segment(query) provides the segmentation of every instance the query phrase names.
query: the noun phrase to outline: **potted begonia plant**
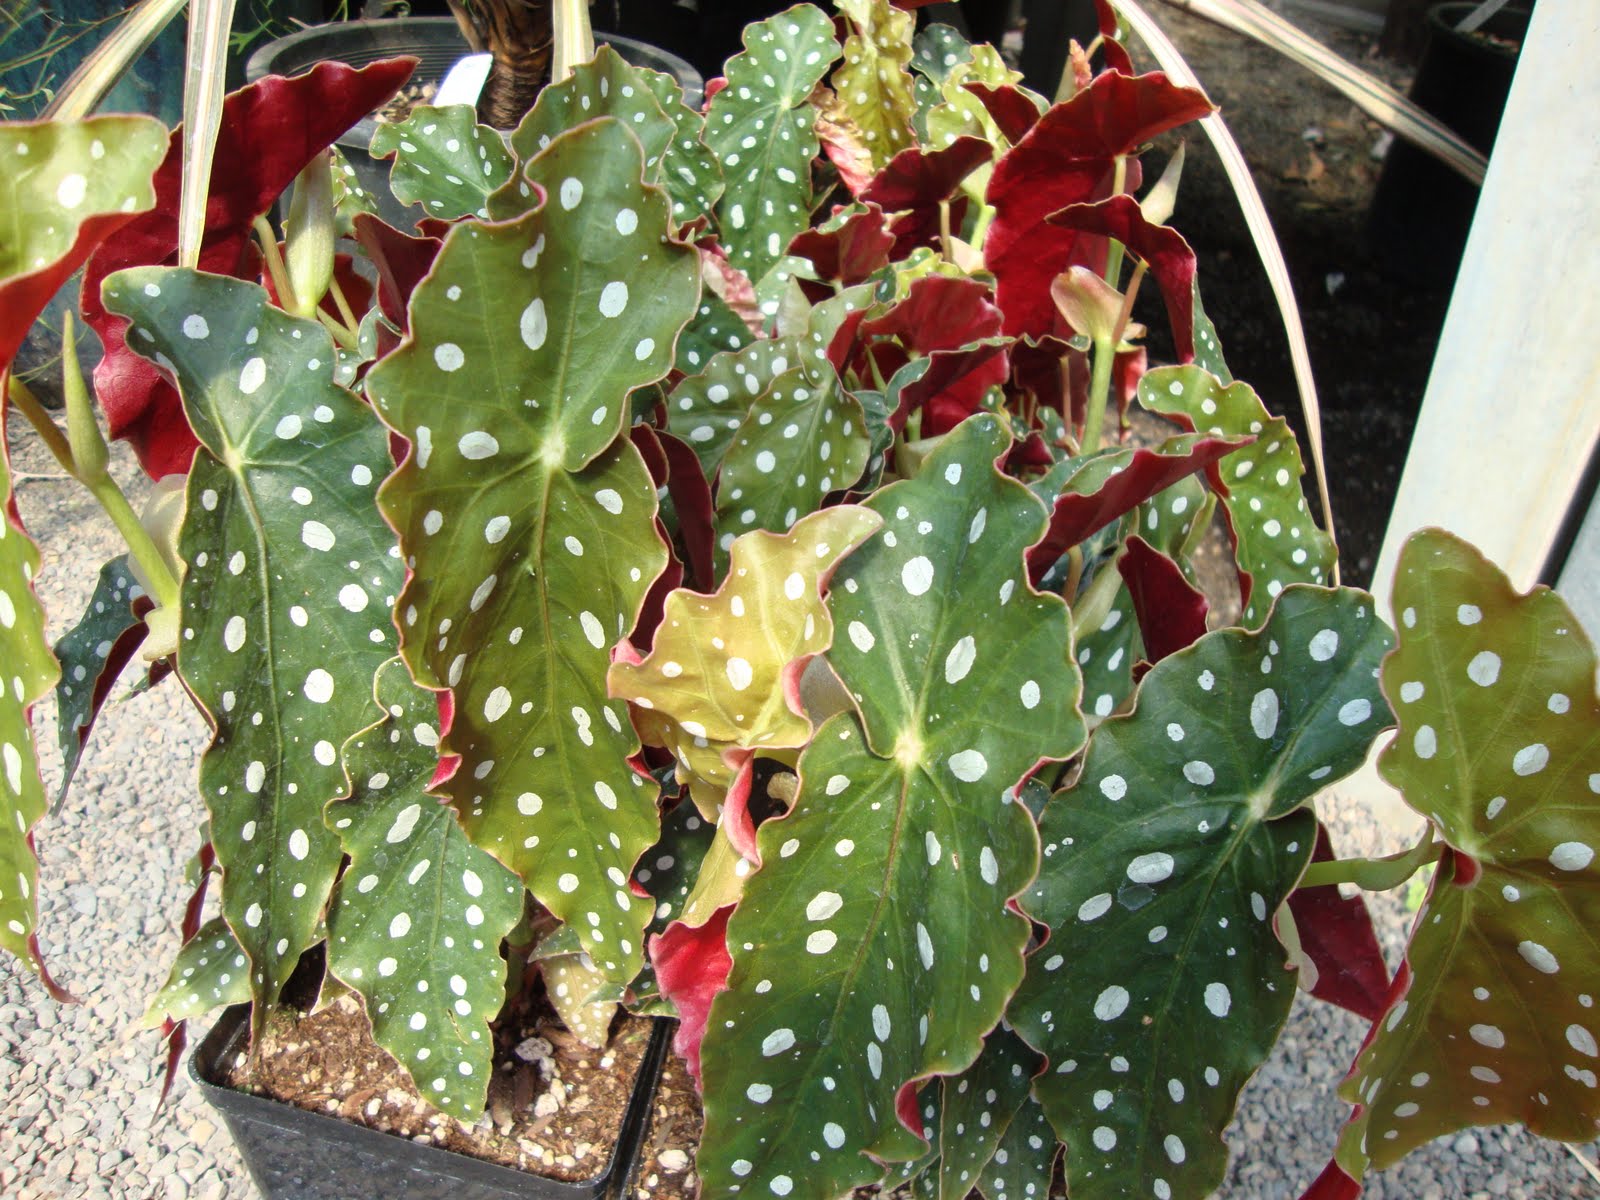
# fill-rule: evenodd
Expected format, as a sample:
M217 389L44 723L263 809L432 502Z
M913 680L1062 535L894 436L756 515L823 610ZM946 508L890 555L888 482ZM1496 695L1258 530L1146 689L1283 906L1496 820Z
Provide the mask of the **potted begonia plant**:
M1137 153L1152 137L1212 112L1202 93L1132 69L1106 11L1104 71L1049 108L996 55L877 0L842 0L836 17L806 3L752 27L702 114L679 103L672 82L604 52L541 97L506 146L466 110L420 110L395 130L393 181L435 214L408 232L387 227L318 173L328 144L404 79L394 63L259 82L227 102L202 272L172 267L177 151L137 118L0 127L22 237L3 264L5 356L56 282L87 261L86 314L109 348L94 381L100 414L156 477L183 475L178 533L170 555L118 504L88 396L72 385L66 434L14 387L10 396L120 520L145 581L106 658L61 643L64 667L114 672L138 642L176 672L214 727L198 776L210 814L202 863L220 882L221 916L188 944L153 1013L174 1021L246 1000L259 1036L298 970L345 994L428 1103L468 1123L483 1109L497 1015L541 989L578 1037L604 1044L617 1009L678 1016L676 1044L705 1104L694 1168L702 1195L834 1197L880 1182L1038 1196L1060 1170L1075 1196L1203 1197L1223 1178L1222 1128L1286 1018L1296 981L1375 1022L1345 1089L1356 1109L1317 1194L1353 1195L1364 1172L1460 1126L1515 1119L1552 1138L1593 1137L1596 964L1587 952L1599 773L1593 649L1554 594L1518 595L1472 550L1439 531L1419 533L1400 563L1391 632L1365 592L1337 586L1335 548L1307 511L1296 439L1227 368L1170 214L1171 180L1145 187ZM45 808L26 718L56 672L29 583L34 555L12 514L0 551L6 688L0 938L40 973L30 829ZM1379 768L1430 821L1423 843L1397 863L1325 861L1313 799L1398 724ZM1336 882L1391 886L1436 865L1404 968L1388 977L1364 911ZM1211 631L1191 562L1218 513L1238 572L1239 621ZM1147 278L1160 289L1180 364L1147 370L1132 306ZM323 236L343 219L378 283L365 285ZM299 175L287 248L257 220ZM1166 420L1153 445L1123 441L1125 407Z

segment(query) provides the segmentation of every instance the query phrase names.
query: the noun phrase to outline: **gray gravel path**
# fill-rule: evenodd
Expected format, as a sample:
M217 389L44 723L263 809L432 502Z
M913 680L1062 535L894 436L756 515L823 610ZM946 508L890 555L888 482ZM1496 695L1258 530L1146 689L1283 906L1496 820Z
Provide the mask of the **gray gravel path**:
M40 826L37 840L43 864L41 938L55 976L83 1002L60 1007L10 958L0 960L0 1196L22 1200L253 1200L257 1196L219 1120L181 1075L166 1106L156 1107L164 1052L157 1034L136 1029L146 999L159 986L178 945L178 925L185 896L182 877L203 811L194 789L194 766L205 728L172 683L107 709L64 811ZM1233 1200L1293 1200L1322 1168L1346 1111L1333 1092L1363 1035L1359 1019L1301 997L1278 1049L1246 1091L1230 1139L1236 1157L1220 1196ZM1600 1195L1598 1188L1568 1152L1516 1128L1488 1128L1445 1139L1413 1155L1367 1188L1371 1200L1446 1200L1494 1197L1534 1200ZM58 469L33 436L13 422L13 451L23 515L46 548L39 584L57 637L84 606L98 565L120 549L110 525ZM1343 853L1386 853L1405 845L1405 832L1361 811L1326 812ZM1405 913L1385 897L1376 908L1391 953L1402 943ZM36 714L46 751L46 779L59 777L53 710L47 703ZM143 494L128 456L119 452L118 475Z

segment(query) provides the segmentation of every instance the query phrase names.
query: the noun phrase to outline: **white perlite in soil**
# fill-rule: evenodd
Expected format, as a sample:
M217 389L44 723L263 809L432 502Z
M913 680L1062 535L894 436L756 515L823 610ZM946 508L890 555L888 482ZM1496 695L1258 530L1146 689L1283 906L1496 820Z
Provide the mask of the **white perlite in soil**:
M22 1200L251 1200L257 1195L221 1123L181 1072L165 1105L157 1107L165 1055L158 1033L137 1029L145 1001L160 986L176 949L187 890L182 877L204 813L194 784L206 727L172 680L150 692L107 706L66 805L37 828L42 863L40 936L51 971L82 1003L60 1006L9 956L0 962L0 1196ZM1244 1093L1229 1139L1235 1158L1219 1196L1232 1200L1293 1200L1322 1170L1347 1110L1333 1093L1365 1030L1358 1018L1301 996L1275 1053ZM1369 1200L1478 1200L1489 1197L1540 1200L1600 1194L1568 1151L1513 1127L1473 1130L1426 1147L1368 1184ZM100 564L122 549L109 521L59 469L22 422L13 420L12 441L20 508L44 550L38 589L50 615L52 641L69 628L87 600ZM1387 853L1403 847L1407 830L1388 828L1369 813L1336 801L1322 807L1343 855ZM48 783L60 780L53 705L46 701L35 713ZM1391 962L1403 941L1406 913L1386 896L1374 908ZM114 469L138 507L147 488L128 454L119 446ZM131 667L117 695L138 677Z

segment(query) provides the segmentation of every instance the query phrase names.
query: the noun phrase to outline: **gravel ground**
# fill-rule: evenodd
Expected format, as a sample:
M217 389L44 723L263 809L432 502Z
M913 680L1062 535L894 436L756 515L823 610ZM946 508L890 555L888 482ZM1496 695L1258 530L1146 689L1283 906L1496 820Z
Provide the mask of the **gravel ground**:
M0 963L0 1194L27 1200L250 1200L256 1195L224 1128L183 1074L165 1106L157 1107L164 1052L157 1034L136 1028L146 999L159 986L178 945L178 924L185 897L183 874L203 811L194 789L194 762L204 743L204 726L172 682L107 709L64 810L39 826L37 841L43 864L41 937L53 974L83 1002L60 1006L9 956ZM1355 1017L1301 996L1275 1053L1245 1092L1230 1137L1236 1157L1220 1196L1233 1200L1292 1200L1321 1170L1346 1112L1333 1090L1360 1043L1364 1026ZM1524 1200L1600 1195L1600 1191L1566 1149L1509 1127L1475 1130L1428 1146L1369 1184L1369 1200L1507 1197ZM58 470L30 431L13 430L13 458L23 516L46 549L38 587L51 615L53 639L85 605L98 565L121 549L109 524ZM1387 853L1409 843L1406 818L1342 802L1324 809L1342 853ZM1377 906L1381 934L1393 954L1403 941L1405 912L1385 896ZM53 705L37 710L47 780L59 777ZM125 451L116 468L139 504L143 486Z

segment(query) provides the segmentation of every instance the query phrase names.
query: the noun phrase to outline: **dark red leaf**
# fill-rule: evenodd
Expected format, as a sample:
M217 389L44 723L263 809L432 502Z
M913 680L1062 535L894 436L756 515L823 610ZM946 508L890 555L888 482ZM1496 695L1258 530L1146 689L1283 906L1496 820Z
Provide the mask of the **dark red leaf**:
M1336 885L1297 889L1288 899L1302 949L1319 972L1311 995L1346 1009L1372 1022L1383 1013L1390 979L1363 896L1344 897ZM1319 823L1313 862L1332 860L1334 853L1326 828Z
M1144 659L1152 664L1192 644L1206 633L1207 602L1203 593L1190 583L1176 563L1136 535L1127 538L1126 551L1117 561L1117 567L1128 589L1145 647Z
M11 363L29 332L33 323L62 286L91 256L102 243L130 223L139 219L139 214L108 213L89 218L80 225L76 241L64 256L34 272L0 279L0 311L6 318L0 322L0 374Z
M812 228L801 232L791 241L788 253L810 260L820 279L850 286L860 283L888 264L897 239L888 230L883 209L870 203L864 211L852 213L835 229L827 230Z
M929 368L921 378L908 384L901 393L901 404L892 422L899 428L909 412L920 409L923 414L922 437L936 436L947 432L981 409L983 399L991 388L1003 386L1010 373L1009 350L1013 340L994 336L959 349L935 351L929 355Z
M187 1043L186 1021L173 1022L170 1018L164 1021L162 1027L162 1035L167 1047L162 1087L158 1100L158 1107L165 1103L173 1083Z
M1107 71L1096 78L1089 87L1045 114L1026 136L998 161L986 195L996 214L983 247L986 263L996 277L997 302L1004 313L1007 334L1047 334L1055 328L1056 314L1048 293L1050 280L1074 262L1103 271L1103 243L1097 236L1090 245L1082 232L1048 224L1047 217L1070 205L1091 203L1109 192L1115 161L1163 131L1208 114L1213 108L1201 92L1178 86L1158 72L1134 77Z
M1063 554L1153 496L1231 452L1241 444L1237 439L1201 438L1185 452L1175 453L1147 448L1136 449L1126 467L1109 478L1096 492L1085 494L1070 492L1056 497L1045 537L1026 554L1030 577L1036 586L1050 566Z
M994 147L978 137L964 136L935 151L913 146L895 155L860 193L860 200L876 203L893 216L888 227L896 238L891 257L899 261L920 246L938 247L941 232L940 203L949 201L951 229L959 229L967 207L966 197L954 195L962 180L991 159Z
M1118 18L1114 7L1109 0L1095 0L1098 22L1098 30L1102 37L1102 51L1107 69L1131 76L1135 73L1132 61L1127 51L1117 39L1119 29Z
M667 487L678 519L679 531L688 568L687 583L695 590L708 593L714 590L715 505L710 485L693 450L684 441L657 429L656 436L667 460L669 470Z
M728 920L735 906L728 905L718 909L702 927L691 927L676 921L650 940L648 949L660 989L676 1005L680 1020L673 1047L684 1061L697 1086L701 1083L700 1048L714 996L724 989L732 964L725 937Z
M885 313L862 323L861 334L871 337L895 337L910 350L920 354L956 349L1001 333L1001 313L989 300L988 288L974 279L927 276L913 281L904 298Z
M1330 1160L1321 1174L1302 1195L1300 1200L1357 1200L1362 1191L1362 1185L1348 1176L1335 1161Z
M968 82L962 86L979 100L1009 142L1016 144L1039 121L1041 113L1035 103L1024 91L1013 85L990 86L980 82Z
M360 213L353 220L354 237L366 252L378 274L378 298L384 315L390 323L403 331L407 329L407 306L412 291L430 269L442 245L441 239L420 236L414 237L394 228L372 214Z
M1047 218L1050 226L1114 238L1148 265L1149 271L1161 287L1172 328L1179 361L1186 364L1193 360L1193 297L1196 262L1194 252L1176 229L1147 222L1136 199L1123 193L1096 204L1071 205Z
M400 57L359 69L327 61L292 79L270 77L231 94L224 102L200 256L202 270L249 279L259 277L259 257L249 238L252 222L269 208L304 166L361 118L393 94L410 74L416 59ZM128 350L123 339L129 323L108 313L100 301L100 285L106 276L125 267L175 263L182 154L182 130L174 132L166 158L155 177L157 203L153 210L135 217L88 259L82 293L83 316L101 337L105 354L95 373L95 386L113 437L128 439L151 477L186 472L195 446L174 387L148 362Z
M656 578L646 596L630 641L642 652L647 652L652 644L654 634L662 619L667 595L683 583L684 568L673 548L667 529L658 515L656 522L658 536L669 549L667 568ZM640 423L630 427L629 438L640 452L655 486L659 489L669 482L671 471L668 457L660 439L662 435L651 425Z

